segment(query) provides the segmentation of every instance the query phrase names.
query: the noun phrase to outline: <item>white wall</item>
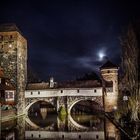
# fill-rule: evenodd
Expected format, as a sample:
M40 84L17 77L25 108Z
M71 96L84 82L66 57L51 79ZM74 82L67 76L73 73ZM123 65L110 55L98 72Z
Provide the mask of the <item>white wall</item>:
M57 132L41 131L25 131L25 138L31 138L29 139L33 138L31 139L40 138L38 137L43 138L54 138L52 139L56 138L54 139L62 138L64 135L65 140L66 138L69 139L79 139L79 135L81 138L82 139L90 139L88 138L93 139L97 139L98 136L98 139L103 140L105 139L104 135L104 131L100 131L88 132Z
M89 88L83 89L85 88L77 89L53 89L37 90L26 90L25 93L25 98L31 98L46 97L56 97L60 96L58 97L63 96L102 96L102 87L98 88Z

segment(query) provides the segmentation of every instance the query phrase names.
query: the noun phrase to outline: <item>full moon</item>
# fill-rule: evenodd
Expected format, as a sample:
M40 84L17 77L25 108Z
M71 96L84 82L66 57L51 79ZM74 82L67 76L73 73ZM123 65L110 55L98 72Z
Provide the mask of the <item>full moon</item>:
M105 53L101 51L101 52L98 53L99 59L102 60L103 60L104 56L105 58Z

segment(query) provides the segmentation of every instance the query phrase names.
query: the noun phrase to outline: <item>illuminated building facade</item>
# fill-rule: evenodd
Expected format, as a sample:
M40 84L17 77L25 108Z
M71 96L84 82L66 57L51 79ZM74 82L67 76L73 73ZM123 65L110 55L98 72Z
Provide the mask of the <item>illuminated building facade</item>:
M2 67L4 71L4 75L11 80L11 83L16 87L17 97L16 95L17 107L17 112L18 114L22 114L22 112L24 109L24 93L26 85L27 69L27 42L25 38L24 38L15 24L4 24L0 26L0 63L1 69Z

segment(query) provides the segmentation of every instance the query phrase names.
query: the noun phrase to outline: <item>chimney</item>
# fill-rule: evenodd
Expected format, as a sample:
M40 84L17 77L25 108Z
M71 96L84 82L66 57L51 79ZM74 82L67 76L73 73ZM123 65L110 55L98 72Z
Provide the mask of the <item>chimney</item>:
M50 88L53 88L54 86L54 78L52 76L50 79Z

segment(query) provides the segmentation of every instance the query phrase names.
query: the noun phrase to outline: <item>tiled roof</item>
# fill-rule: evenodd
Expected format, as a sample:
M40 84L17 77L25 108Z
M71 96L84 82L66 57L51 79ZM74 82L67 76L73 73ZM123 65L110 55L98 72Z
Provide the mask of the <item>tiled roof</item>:
M74 81L66 82L58 83L57 88L86 88L101 87L102 86L101 82L100 82L96 80L86 80L84 81Z
M7 85L5 84L6 85L0 84L0 90L15 90L14 86L13 86L10 84Z
M107 62L100 67L100 69L111 68L118 68L118 66L114 64L110 61L108 60Z
M27 85L26 89L29 90L35 90L44 89L48 89L49 87L49 83L43 83L45 82L41 83L31 83Z
M86 81L71 81L65 82L55 83L53 88L55 89L64 88L89 88L98 87L102 87L102 86L101 82L100 82L96 80L90 80ZM26 89L28 90L32 90L47 89L52 89L49 87L49 83L31 83L27 85Z

